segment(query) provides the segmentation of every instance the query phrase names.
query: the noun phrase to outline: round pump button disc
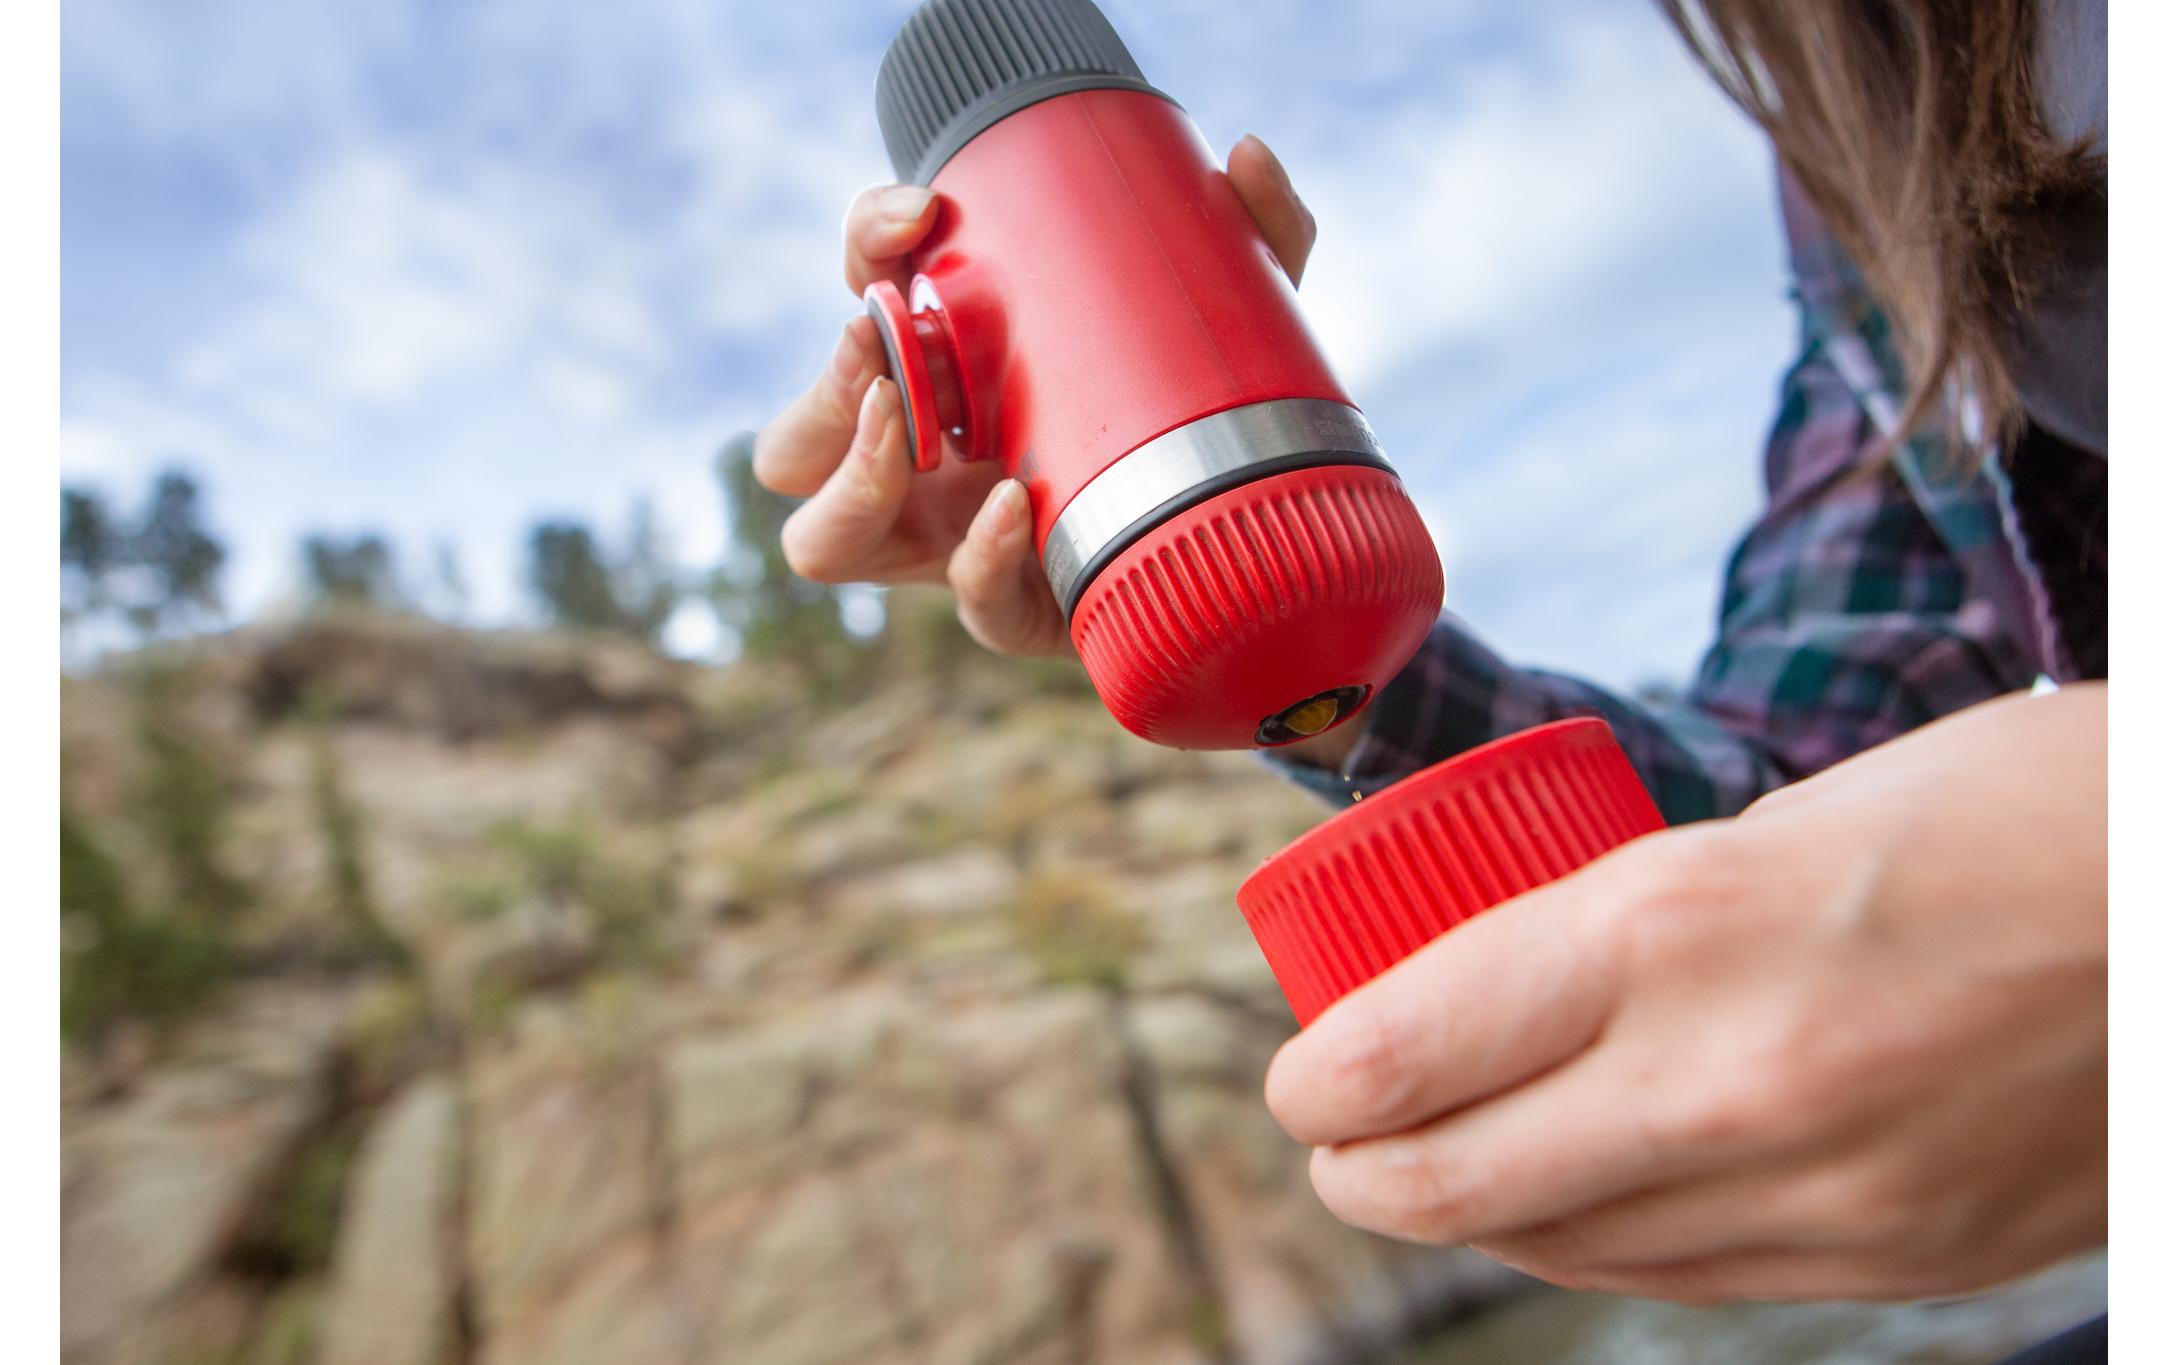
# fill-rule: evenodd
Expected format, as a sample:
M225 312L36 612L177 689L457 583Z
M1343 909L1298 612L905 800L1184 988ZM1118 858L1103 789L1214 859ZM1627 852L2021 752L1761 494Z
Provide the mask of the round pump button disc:
M1304 699L1263 720L1256 729L1256 741L1261 747L1289 743L1321 734L1359 709L1367 697L1368 687L1339 687Z

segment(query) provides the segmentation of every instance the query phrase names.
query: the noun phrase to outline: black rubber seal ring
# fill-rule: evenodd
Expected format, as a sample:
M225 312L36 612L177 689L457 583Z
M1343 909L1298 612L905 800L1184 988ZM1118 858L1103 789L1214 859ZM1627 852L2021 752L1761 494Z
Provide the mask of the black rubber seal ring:
M1267 477L1300 469L1333 465L1373 468L1398 475L1386 458L1362 452L1327 450L1296 453L1250 464L1211 477L1160 503L1111 539L1082 567L1063 607L1064 621L1073 619L1074 610L1092 581L1108 564L1153 529L1180 512L1227 491Z

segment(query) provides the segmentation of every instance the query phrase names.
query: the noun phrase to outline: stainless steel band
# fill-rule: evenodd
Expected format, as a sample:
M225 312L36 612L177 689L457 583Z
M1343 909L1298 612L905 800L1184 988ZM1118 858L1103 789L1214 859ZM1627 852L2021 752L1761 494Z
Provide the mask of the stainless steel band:
M1273 400L1222 411L1175 428L1137 448L1100 473L1072 498L1049 532L1042 558L1048 579L1065 613L1071 613L1092 575L1131 542L1181 509L1251 480L1283 470L1317 464L1352 463L1392 469L1374 433L1360 411L1335 401L1305 398Z

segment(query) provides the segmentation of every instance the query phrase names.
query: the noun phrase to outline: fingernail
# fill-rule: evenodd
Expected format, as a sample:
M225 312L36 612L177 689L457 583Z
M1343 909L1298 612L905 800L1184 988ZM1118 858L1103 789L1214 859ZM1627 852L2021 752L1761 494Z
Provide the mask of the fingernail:
M861 415L861 427L871 424L877 427L885 425L895 414L898 408L895 383L890 379L884 376L875 379L868 389L862 404Z
M877 462L888 441L890 430L900 422L900 406L894 381L884 376L875 379L869 387L861 408L860 425L860 456L869 465Z
M831 360L831 369L834 379L846 385L852 383L865 368L867 359L866 351L853 328L847 325Z
M885 188L880 197L878 207L880 217L893 225L902 226L916 223L924 214L933 201L934 195L930 189L913 185L898 185Z
M998 539L1006 536L1022 522L1028 511L1028 501L1021 483L1009 478L998 485L989 501L986 512L988 535Z

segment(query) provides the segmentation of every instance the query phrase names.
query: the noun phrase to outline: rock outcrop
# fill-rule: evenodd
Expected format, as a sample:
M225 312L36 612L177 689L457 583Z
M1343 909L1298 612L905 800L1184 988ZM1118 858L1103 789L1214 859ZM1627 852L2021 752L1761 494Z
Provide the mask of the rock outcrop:
M1350 1231L1326 1216L1258 1096L1264 1065L1293 1025L1231 902L1238 878L1321 813L1246 756L1173 754L1127 738L1074 685L1036 692L994 664L894 669L841 704L785 670L683 668L622 644L358 621L231 637L179 661L169 697L226 801L217 858L246 899L230 916L231 978L218 995L152 1030L123 1019L68 1049L63 1249L66 1358L81 1365L175 1360L390 1365L732 1362L737 1365L1239 1362L1255 1365L1381 1360L1531 1286L1472 1254L1403 1247ZM131 876L139 914L172 879L134 793L149 770L135 687L120 670L65 683L66 795L74 817Z
M1308 1195L1301 1158L1257 1103L1262 1067L1291 1024L1230 900L1245 869L1319 813L1247 758L1162 752L1123 736L1085 696L1031 696L986 667L892 680L845 706L813 706L787 673L703 674L613 642L462 634L419 624L348 621L231 639L186 662L186 703L232 773L229 857L254 901L233 932L262 951L246 991L299 1009L266 1057L213 1045L233 996L115 1081L71 1102L67 1232L70 1359L145 1359L187 1346L256 1353L272 1316L325 1362L953 1362L1345 1359L1399 1342L1438 1300L1507 1282L1479 1259L1394 1247L1340 1228ZM334 975L276 950L327 939L324 772L356 815L370 909L403 958ZM128 684L114 676L68 682L70 798L127 843ZM235 1249L278 1202L301 1151L328 1130L346 1134L334 1238L322 1265L252 1265ZM415 993L408 1038L379 1039L387 981Z

